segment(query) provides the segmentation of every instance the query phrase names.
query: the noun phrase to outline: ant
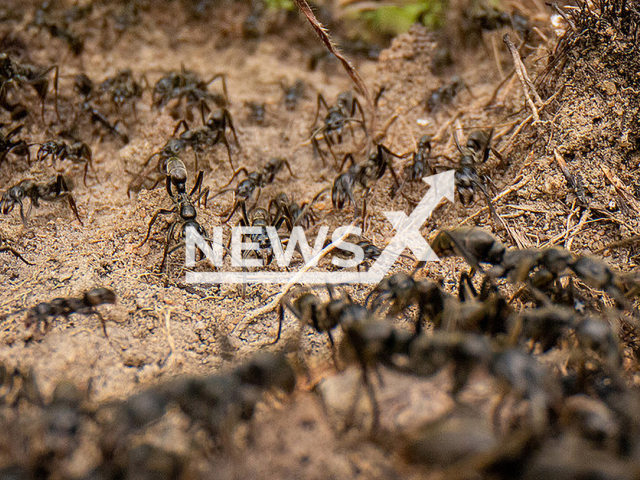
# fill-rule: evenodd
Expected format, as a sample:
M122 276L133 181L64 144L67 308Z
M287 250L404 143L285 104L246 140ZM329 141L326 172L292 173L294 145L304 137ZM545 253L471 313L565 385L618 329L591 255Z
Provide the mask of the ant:
M168 226L166 240L160 272L164 273L168 256L176 250L185 245L183 240L171 249L171 244L175 237L175 230L181 223L181 238L185 238L187 227L193 227L202 236L206 238L207 233L197 220L197 211L194 204L198 203L203 197L206 206L206 198L210 189L201 190L203 178L203 172L199 172L192 189L187 195L186 191L187 173L184 163L179 158L175 157L168 160L166 174L166 186L167 192L174 205L172 209L159 209L150 220L146 236L138 248L143 246L150 237L152 227L160 215L174 214L174 219ZM172 192L174 187L177 193Z
M340 210L345 206L345 202L354 204L354 216L357 216L359 211L353 191L356 184L361 185L364 190L363 195L363 226L366 222L366 199L371 188L371 183L380 179L388 169L394 178L395 189L399 189L399 182L396 174L392 166L392 158L403 158L403 156L393 153L385 146L381 144L377 144L375 149L370 155L366 161L362 163L356 163L352 154L347 154L344 158L340 169L341 171L347 160L351 161L352 165L347 171L338 175L332 184L331 195L333 206Z
M36 11L34 19L28 26L47 30L52 37L58 38L65 42L73 54L77 56L81 54L84 48L84 41L67 27L69 22L67 19L54 19L50 11L51 3L49 0L43 2L41 6ZM76 18L87 14L90 12L76 12ZM91 5L84 7L90 11Z
M12 253L13 255L24 263L28 265L33 266L34 264L26 260L21 254L8 244L8 242L0 236L0 253L7 252Z
M288 169L291 176L295 178L290 166L289 162L285 159L275 157L271 159L260 170L253 172L249 172L244 166L235 171L230 181L212 198L228 192L234 192L235 202L233 208L224 221L228 222L238 209L242 208L244 218L246 219L247 215L246 210L246 203L253 195L256 189L260 189L274 182L276 175L285 167ZM240 172L244 172L247 178L238 184L236 188L223 188L230 184Z
M247 216L246 208L243 207L243 217L239 220L238 225L244 227L255 227L260 229L259 233L254 233L250 235L251 242L257 244L260 254L265 265L269 265L273 259L273 248L270 237L267 231L267 227L273 227L277 230L281 228L284 223L291 232L292 226L288 218L283 216L278 217L274 217L265 209L260 207L250 210ZM247 249L244 254L244 259L252 251Z
M182 64L180 72L176 71L170 72L158 80L153 87L152 96L153 108L160 109L167 105L170 100L178 99L178 105L184 98L186 101L187 112L190 112L193 106L201 105L207 101L212 101L219 106L224 106L228 104L228 98L225 74L217 74L208 80L202 80L195 72L188 70ZM220 80L222 84L223 94L215 94L208 91L208 86L216 80Z
M28 310L25 321L26 326L28 329L35 325L35 329L42 334L46 333L50 326L49 316L53 318L63 315L67 320L69 316L74 313L88 315L97 315L100 320L105 337L109 339L106 329L106 324L104 319L96 307L102 304L114 304L116 301L116 295L114 291L103 287L88 290L81 298L57 298L47 303L41 303Z
M186 148L184 141L176 138L172 138L167 141L161 150L155 152L144 162L141 170L132 181L128 184L127 194L129 197L131 192L138 192L141 190L145 180L149 179L148 174L145 173L145 169L153 157L158 156L158 161L156 167L156 173L160 176L154 182L150 189L156 188L161 181L165 179L166 175L166 169L168 160L179 155L181 151Z
M396 197L400 193L402 189L407 182L420 182L424 177L433 175L435 172L434 168L430 165L429 160L432 148L430 135L423 135L419 140L416 150L412 155L412 160L410 164L405 166L404 171L405 180L400 184L395 193Z
M364 112L361 105L351 92L344 92L337 97L335 105L329 107L322 94L318 94L317 103L317 108L313 123L311 139L314 149L321 157L324 163L325 158L325 154L320 147L318 136L324 141L329 151L337 164L337 159L331 145L341 144L344 127L348 125L353 137L353 130L350 124L355 123L360 124L365 134L367 133ZM320 127L314 128L320 114L321 106L326 112L323 123ZM355 118L355 115L359 112L361 119Z
M0 131L0 165L10 153L22 156L26 156L28 161L30 162L30 153L28 147L29 145L23 140L13 140L12 138L19 134L24 127L24 125L19 125L11 130L5 135Z
M86 179L89 167L93 168L92 161L92 152L90 147L84 142L75 142L70 145L60 139L48 141L40 145L37 154L37 161L43 161L50 156L53 164L57 160L61 161L65 160L69 160L74 163L78 164L83 163L85 164L83 177L84 185L87 185Z
M283 91L283 100L286 110L292 111L296 109L299 99L303 97L305 88L304 83L301 79L297 79L291 86L287 86L283 83L279 83Z
M233 135L236 145L241 148L230 112L225 107L212 112L206 121L204 119L204 109L201 110L203 125L190 130L186 120L181 120L174 130L173 135L174 137L182 126L185 130L180 134L179 139L183 142L185 146L190 146L196 153L196 170L197 168L197 152L203 152L205 147L211 148L220 143L224 145L227 151L230 165L232 169L235 169L232 158L231 151L226 131L229 129Z
M502 161L501 155L490 145L494 130L492 128L490 132L482 131L474 131L469 136L465 148L461 147L455 131L453 133L456 146L461 155L459 164L454 173L455 185L463 205L467 205L471 203L477 190L481 191L487 203L489 209L494 220L499 227L506 228L503 222L496 212L486 187L486 183L491 181L487 176L479 174L477 170L477 164L486 162L491 151Z
M41 200L49 202L56 201L66 198L71 209L81 225L84 225L79 215L75 201L71 193L66 180L63 176L59 174L50 183L36 183L28 179L23 180L3 193L0 199L0 211L5 215L10 213L17 204L20 208L20 215L23 223L26 227L27 219L32 207L39 207L39 201ZM28 212L24 214L23 200L28 197L31 201Z
M426 107L429 112L433 112L441 106L441 105L450 104L456 96L461 90L466 89L471 93L470 89L462 79L458 76L454 76L449 84L442 86L430 94L426 100Z
M318 333L326 333L331 347L334 363L337 368L337 363L334 338L332 332L334 328L346 322L369 318L371 313L368 309L361 305L355 303L347 293L336 298L331 286L327 285L329 300L324 302L317 296L310 292L304 292L294 300L290 301L290 295L285 295L279 306L279 320L276 338L271 344L277 343L281 336L282 327L285 316L285 309L289 310L304 326L309 325Z
M23 64L13 60L5 53L0 53L0 104L5 108L8 104L6 99L7 87L16 84L20 85L25 84L31 85L37 94L41 102L41 114L44 122L45 103L49 82L46 76L53 72L56 116L60 118L58 110L58 66L43 67L27 64Z
M274 218L282 216L287 218L292 226L300 225L306 230L310 228L312 224L316 222L317 218L314 213L311 207L318 199L318 198L329 190L326 188L321 191L309 202L305 202L300 205L291 198L290 200L287 194L282 192L277 194L274 199L269 202L268 211L271 212L275 206Z
M129 143L129 139L128 135L118 130L117 125L122 122L118 119L114 124L92 104L92 99L95 88L92 80L84 74L78 74L75 79L74 86L76 90L82 97L79 107L79 111L83 112L88 114L91 122L100 126L106 130L110 134L119 140L125 145Z
M439 232L431 244L432 249L440 258L455 255L463 257L468 264L479 271L484 272L479 263L487 263L493 266L501 264L507 250L505 245L496 237L487 231L483 229L475 227L458 227L453 229L444 229ZM419 263L417 269L425 264Z
M98 86L99 92L108 94L117 111L121 109L123 105L130 104L135 117L136 113L136 103L142 96L143 88L135 79L131 70L127 68L117 72L114 76L106 78Z
M413 304L418 305L418 312L415 323L415 335L421 335L423 328L423 323L426 318L437 326L441 325L446 305L454 300L452 295L443 290L439 284L428 279L416 280L412 275L402 272L384 278L370 293L367 297L365 304L370 306L374 313L386 304L390 304L387 312L387 316L396 316Z
M249 109L250 113L248 118L257 124L262 126L265 122L266 112L266 103L262 102L263 103L253 102L245 102L245 106Z

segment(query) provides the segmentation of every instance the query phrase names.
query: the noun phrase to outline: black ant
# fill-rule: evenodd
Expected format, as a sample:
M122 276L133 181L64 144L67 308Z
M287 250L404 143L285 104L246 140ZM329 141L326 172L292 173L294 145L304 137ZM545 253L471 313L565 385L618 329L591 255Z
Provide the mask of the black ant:
M296 107L300 98L304 97L304 84L302 80L298 79L291 86L287 86L283 83L280 83L281 87L283 91L283 101L286 109L290 111L294 111Z
M432 147L430 135L423 135L419 140L416 150L412 155L412 160L410 164L405 166L404 171L404 180L395 193L396 195L400 193L402 189L407 182L419 182L425 177L433 175L435 171L429 161Z
M266 112L266 103L264 102L260 103L256 102L245 102L245 106L249 109L250 113L248 118L257 124L262 126L265 122Z
M392 175L395 184L394 189L399 188L399 182L396 174L392 166L392 157L403 158L403 156L393 153L384 145L378 144L365 162L361 163L356 163L352 154L347 154L344 158L340 170L349 159L353 165L346 171L337 176L332 185L331 195L334 208L341 210L348 202L354 204L354 216L358 215L359 209L353 191L356 184L361 185L364 190L363 195L363 226L366 222L366 198L371 188L371 184L381 178L388 169Z
M203 237L207 237L206 231L197 220L197 211L194 205L204 198L205 204L209 188L202 190L203 172L199 172L192 189L187 195L186 190L187 172L184 164L178 157L169 159L167 163L166 184L167 192L174 205L172 209L160 209L154 214L149 223L147 234L139 247L143 246L149 238L153 226L159 216L173 214L174 218L167 230L166 240L160 272L164 272L168 256L176 250L185 245L183 240L171 249L171 245L175 238L175 230L181 223L181 238L185 238L187 227L193 227ZM177 189L175 194L173 188Z
M182 125L184 130L179 137L180 141L184 142L184 146L190 146L196 153L196 164L197 162L197 152L203 152L205 148L211 148L220 143L224 145L227 151L230 165L232 169L235 169L232 158L231 150L227 136L227 127L233 135L236 145L241 148L230 112L225 107L212 112L206 121L204 119L204 109L201 111L203 122L202 126L190 130L186 120L181 120L177 125L173 133L174 137Z
M229 192L234 192L235 202L233 208L224 221L227 222L234 215L238 208L242 208L244 217L247 218L246 207L246 203L253 195L256 189L262 188L269 184L273 183L277 174L286 166L291 176L295 177L287 160L280 158L272 158L265 164L261 170L254 172L249 172L244 166L235 171L231 179L214 197ZM237 175L243 171L248 177L238 184L237 188L224 188L232 182Z
M30 153L28 147L29 145L23 140L13 140L12 138L19 134L24 127L24 125L19 125L11 130L5 135L0 131L0 166L5 158L11 153L22 156L26 156L28 161L30 162Z
M39 207L39 201L41 200L49 202L56 201L66 198L71 209L81 225L83 224L78 212L76 204L65 179L62 175L57 175L55 179L48 183L44 183L40 184L28 179L23 180L3 193L0 199L0 211L4 214L8 214L13 210L16 205L19 205L22 222L26 227L27 219L32 207ZM23 200L28 197L31 201L29 208L26 214L24 213Z
M470 134L464 148L460 144L454 130L454 138L457 148L461 155L458 167L455 172L455 185L463 205L467 205L473 200L475 192L478 190L482 191L491 209L492 207L486 185L488 178L478 174L477 165L487 161L491 152L497 153L491 146L491 140L493 136L493 128L490 132L482 131L475 131Z
M58 111L58 66L43 67L27 64L23 64L13 60L5 53L0 53L0 104L4 106L8 105L6 98L8 86L16 84L19 85L26 84L30 85L36 92L41 102L42 107L41 114L44 121L45 103L49 82L46 76L53 72L54 74L54 83L55 105L56 115L60 118Z
M423 322L427 319L437 326L442 325L442 318L445 306L453 300L452 296L448 293L437 283L427 279L417 280L407 273L401 272L384 278L370 293L366 300L366 306L371 299L370 307L375 313L386 304L390 304L386 315L394 316L407 309L410 305L415 304L418 308L415 324L415 335L419 335L423 328Z
M238 225L245 227L256 227L260 228L260 232L248 235L253 243L257 243L260 254L265 265L269 265L273 259L273 247L267 231L267 227L273 227L277 230L281 228L284 223L291 232L292 226L288 218L283 216L277 217L272 216L266 209L259 207L251 210L247 213L243 207L243 216L239 221ZM252 250L246 250L244 254L245 258Z
M159 109L167 105L170 100L178 99L178 105L184 98L185 100L188 114L193 107L211 101L220 106L224 106L228 104L228 99L226 81L224 74L217 74L208 80L203 80L194 72L186 69L183 64L179 72L174 71L167 74L158 80L153 87L152 96L153 107ZM223 95L212 93L208 91L208 86L218 79L222 82Z
M342 295L338 298L334 297L334 290L327 284L329 300L324 302L317 296L310 292L304 292L292 302L290 299L291 295L285 295L279 306L279 321L277 334L273 344L277 343L281 336L282 327L285 315L285 309L290 310L303 326L310 325L317 333L326 333L332 350L334 362L337 366L335 347L335 342L332 332L334 328L346 322L369 318L372 314L368 309L361 305L354 303L348 294Z
M100 83L98 88L101 93L109 95L111 101L115 106L118 112L124 104L130 104L135 116L136 113L136 103L142 96L143 88L135 79L131 70L127 68L119 71L113 76L107 78Z
M53 17L51 10L51 3L47 0L38 9L35 14L34 20L28 26L35 27L42 29L47 30L52 37L58 38L65 42L73 54L77 56L81 54L84 48L84 43L82 39L70 30L66 19L57 19ZM79 12L76 16L80 16L83 12ZM91 9L91 5L85 8Z
M433 112L442 105L446 105L451 103L455 97L461 90L466 89L471 93L471 92L465 82L459 76L453 76L450 83L443 86L432 92L428 97L426 101L426 107L429 112Z
M125 145L129 143L129 139L128 135L118 130L117 125L122 122L118 119L114 124L92 104L93 94L95 90L94 85L92 80L84 74L76 75L74 86L82 98L79 107L79 111L88 114L91 122L100 126L106 130L110 134L119 140Z
M300 205L286 194L282 192L278 194L269 202L268 211L271 212L275 209L274 216L276 218L282 216L288 219L292 226L301 225L305 230L310 228L312 224L316 222L317 218L312 210L312 206L318 199L322 195L328 191L326 187L318 193L310 202L305 202Z
M60 139L47 141L41 144L36 156L37 161L44 161L47 157L51 156L52 164L58 160L60 161L69 160L74 163L79 164L85 164L83 178L85 186L87 185L86 179L89 167L92 167L92 152L90 147L84 142L75 142L70 145Z
M100 304L114 304L116 301L116 295L114 291L107 288L100 287L88 291L80 298L57 298L47 303L41 303L28 310L25 321L26 326L28 329L35 325L35 329L42 334L46 333L49 329L50 323L49 317L56 318L54 317L63 316L68 319L69 315L75 313L87 315L97 315L100 320L105 337L108 338L105 320L96 308Z
M166 178L166 169L168 160L179 155L186 147L185 142L178 138L172 138L167 141L161 150L155 152L145 160L141 170L132 181L128 184L127 194L129 197L131 192L139 192L142 188L145 181L150 179L149 176L150 172L145 172L146 168L151 160L156 156L159 158L155 168L158 179L151 179L155 182L149 189L154 189Z
M201 152L206 147L212 147L221 142L226 146L231 167L234 168L229 143L226 136L226 128L230 129L238 146L239 144L230 114L225 108L212 113L205 123L203 111L203 126L190 130L186 121L182 120L175 126L173 137L182 125L185 129L178 138L170 138L161 149L150 155L144 162L140 171L128 185L127 194L140 191L151 172L145 170L152 159L157 156L158 160L156 167L156 172L159 178L155 179L150 189L154 189L165 177L167 160L178 155L190 145L196 153L196 170L198 170L198 157L197 152Z
M364 112L357 98L355 98L351 92L344 92L337 97L336 104L330 107L328 105L322 94L318 94L317 104L317 108L313 123L315 127L322 106L326 112L323 123L324 124L312 130L311 140L315 151L325 160L325 155L320 147L318 136L324 141L329 151L337 164L337 160L331 145L342 143L343 129L348 125L353 137L353 130L350 124L355 123L360 124L366 136L366 126ZM355 118L355 116L359 111L361 119Z

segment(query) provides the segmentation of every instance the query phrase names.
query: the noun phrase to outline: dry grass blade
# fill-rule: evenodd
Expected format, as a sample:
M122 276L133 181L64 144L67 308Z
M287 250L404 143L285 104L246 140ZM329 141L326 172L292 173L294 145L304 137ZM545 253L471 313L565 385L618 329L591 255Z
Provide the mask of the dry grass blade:
M373 119L370 126L372 132L375 125L375 107L369 91L363 80L351 63L342 55L331 39L328 32L315 16L306 0L294 0L296 6L300 9L330 52L338 58L354 83L365 98Z

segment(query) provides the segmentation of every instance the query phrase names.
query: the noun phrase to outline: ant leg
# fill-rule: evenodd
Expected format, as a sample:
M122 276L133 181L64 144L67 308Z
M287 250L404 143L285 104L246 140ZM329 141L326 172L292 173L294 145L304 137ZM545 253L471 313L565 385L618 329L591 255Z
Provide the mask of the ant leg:
M181 126L184 128L184 132L189 131L189 127L187 121L183 119L176 124L176 126L172 134L172 137L175 137L177 133Z
M94 309L88 313L93 314L95 314L99 319L101 323L103 333L104 333L106 339L109 339L106 328L106 322L104 318L100 313L98 310Z
M367 229L367 224L366 224L368 216L367 213L367 204L366 197L367 196L363 195L363 199L362 220L362 232L363 236L366 233Z
M36 265L26 260L21 254L11 247L7 246L4 247L0 247L0 253L4 252L8 252L12 253L15 257L19 259L26 264L31 266Z
M27 226L27 219L30 213L32 207L34 202L30 202L29 208L25 216L24 209L24 208L22 200L18 200L18 202L20 210L20 215L22 222L25 227Z
M329 110L328 104L321 93L319 93L317 99L317 105L316 112L314 118L314 120L312 124L311 129L314 127L318 119L318 114L319 116L321 106L324 106L325 110Z
M338 165L338 160L332 148L331 136L323 135L323 137L328 148L328 149L332 156L336 165L336 168Z
M344 156L341 164L340 165L339 171L342 171L347 160L350 160L352 166L356 164L356 163L352 154L353 153L349 153Z
M227 217L223 220L222 221L223 223L227 223L233 216L241 205L242 205L244 211L244 206L245 202L241 200L237 200L239 201L236 201L233 208Z
M227 151L228 155L228 159L232 170L235 170L235 167L233 163L231 151L230 146L227 140L225 134L224 136L224 132L221 136L223 140L221 140L225 147Z
M59 112L58 105L58 89L59 71L58 66L54 66L54 103L56 114L58 121L62 120L61 119Z
M215 80L220 79L222 84L223 93L225 100L225 104L229 103L228 102L228 94L226 82L226 74L222 73L221 74L217 74L213 76L210 80L206 81L207 86L208 85L215 81Z
M451 128L454 139L454 141L456 145L456 147L461 155L463 152L463 150L460 144L456 131L456 129L452 126Z
M234 137L235 142L239 149L242 150L242 148L239 142L237 135L236 129L233 123L233 121L230 112L225 108L224 110L223 108L223 113L225 121L228 125ZM224 136L224 131L223 134Z
M85 226L84 225L79 215L79 214L76 203L71 193L67 192L62 195L66 196L70 207L81 226Z
M209 187L205 187L198 195L194 203L199 204L202 199L204 199L203 204L203 208L205 208L206 210L208 196L210 192L210 191Z
M362 380L366 390L371 403L372 411L372 417L371 428L370 432L373 437L379 431L380 422L380 409L375 395L375 391L373 385L370 381L366 364L363 363L362 368Z
M248 170L244 167L242 167L237 170L235 170L233 175L228 183L222 186L221 188L224 188L231 184L235 178L240 172L244 172L247 176L249 175Z
M277 344L281 337L282 328L284 317L284 308L282 304L283 303L280 303L278 311L278 316L279 320L278 324L278 328L276 337L274 341L269 343L268 345L272 345Z
M337 371L342 371L339 364L337 356L336 348L334 339L330 331L326 331L329 340L331 351L332 356L332 360Z
M458 297L461 302L469 301L478 297L478 293L474 286L468 273L464 272L460 275L458 291L459 289Z
M165 215L174 213L174 210L163 209L159 209L154 215L149 223L147 233L142 243L138 245L138 248L142 247L147 241L150 235L151 230L158 217L161 215Z
M312 205L325 193L331 190L331 187L326 187L317 193L309 203L304 204L298 217L293 221L292 226L294 226L299 222L303 222L308 212L310 213L311 221L312 222L318 221L311 209Z
M61 197L66 196L70 207L76 217L81 225L84 226L78 212L76 203L64 178L62 175L58 175L56 181L56 188L55 193Z
M313 148L314 153L318 155L321 159L323 163L323 166L326 166L326 162L325 155L320 148L320 146L316 136L311 137L311 141Z
M196 181L193 188L192 189L189 194L189 197L193 196L196 191L198 191L199 192L202 186L203 178L203 173L204 172L200 171L197 176Z
M297 176L293 174L291 167L288 161L286 160L284 160L283 163L287 168L290 174L293 178L298 178Z
M160 273L164 273L167 261L170 244L174 234L178 222L176 219L171 225L167 233L165 246L164 250L163 259L160 268Z

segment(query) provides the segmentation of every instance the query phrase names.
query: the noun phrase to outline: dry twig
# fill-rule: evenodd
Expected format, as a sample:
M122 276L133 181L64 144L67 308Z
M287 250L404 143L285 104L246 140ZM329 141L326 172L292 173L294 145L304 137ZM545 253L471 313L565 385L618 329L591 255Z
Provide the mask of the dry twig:
M534 122L538 122L540 119L538 110L535 102L531 97L532 95L535 97L535 101L542 104L542 100L536 91L533 84L527 74L526 69L519 54L517 49L508 34L504 34L503 40L509 49L513 58L515 70L523 88L525 97L530 108L531 109Z

